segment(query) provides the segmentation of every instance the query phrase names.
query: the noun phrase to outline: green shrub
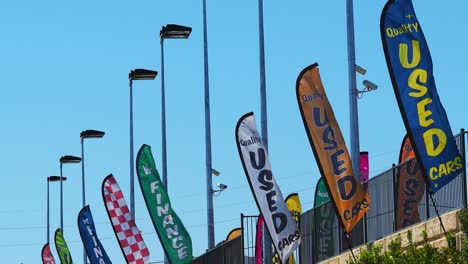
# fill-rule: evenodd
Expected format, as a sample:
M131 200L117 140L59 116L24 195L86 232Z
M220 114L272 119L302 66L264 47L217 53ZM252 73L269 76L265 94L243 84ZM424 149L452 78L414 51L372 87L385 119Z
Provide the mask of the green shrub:
M428 235L425 230L421 234L423 241L417 244L413 243L411 230L407 232L407 236L409 244L406 248L402 248L402 240L400 236L389 243L387 252L383 250L381 245L376 246L368 245L367 249L361 252L361 254L354 259L349 259L348 264L435 264L442 263L446 264L455 263L453 264L459 263L468 264L468 209L460 212L459 217L463 234L464 234L459 242L459 248L457 248L457 243L455 235L452 233L447 233L446 237L448 246L443 248L436 248L431 245L428 240Z

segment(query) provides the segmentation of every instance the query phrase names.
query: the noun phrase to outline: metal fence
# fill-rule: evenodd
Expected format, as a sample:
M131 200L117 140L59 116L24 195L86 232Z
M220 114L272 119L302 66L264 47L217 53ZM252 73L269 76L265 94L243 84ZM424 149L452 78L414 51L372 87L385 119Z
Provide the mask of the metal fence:
M208 251L204 254L197 258L192 261L192 264L238 264L242 263L242 237L240 236L228 241L226 241L221 243L211 250Z
M384 237L402 228L437 216L433 205L426 193L426 187L423 180L408 182L409 188L398 189L399 175L404 171L415 172L416 161L410 160L404 163L392 166L392 168L370 179L368 186L368 191L371 198L370 208L362 221L356 225L351 234L352 247L356 247ZM309 264L318 262L337 255L349 249L344 237L332 204L328 202L310 210L302 214L300 218L300 225L302 236L302 243L298 250L294 253L299 264ZM194 260L192 264L229 264L234 263L253 264L255 259L256 224L258 216L247 216L241 215L242 236L223 243ZM440 215L458 208L466 207L467 201L466 172L465 171L433 195ZM406 222L397 223L397 212L404 212L404 210L417 210L419 214L419 219L407 219ZM461 133L455 136L456 142L463 157L463 162L466 166L465 155L465 132L461 129ZM403 203L396 196L401 196L403 192L410 194L413 200L408 200ZM272 263L266 260L266 264Z
M422 180L412 184L409 190L402 189L416 197L422 197L404 205L408 206L414 204L418 205L419 219L406 223L405 227L396 223L396 212L403 212L402 204L398 204L397 194L401 195L402 190L397 190L398 175L404 170L414 170L416 163L413 159L404 163L397 165L386 171L370 179L368 186L368 191L371 198L370 208L365 216L365 220L352 231L352 242L354 247L382 238L400 229L437 216L435 208L426 192L425 182ZM342 236L342 232L332 206L330 202L301 214L301 231L303 235L300 251L300 263L314 263L335 256L348 249ZM440 215L458 208L466 207L466 172L460 174L453 180L433 195ZM463 129L455 138L463 157L465 160L465 133ZM416 184L421 184L421 188L417 188Z

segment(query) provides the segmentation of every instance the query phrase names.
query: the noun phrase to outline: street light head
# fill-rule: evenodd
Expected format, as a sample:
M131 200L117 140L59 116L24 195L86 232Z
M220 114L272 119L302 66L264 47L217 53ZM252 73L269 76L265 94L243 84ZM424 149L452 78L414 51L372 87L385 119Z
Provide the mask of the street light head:
M364 79L363 84L369 92L370 91L377 90L378 86L378 85L375 84L370 81L366 80L365 81Z
M49 182L55 182L60 181L60 176L51 176L47 178ZM62 177L62 181L66 181L67 178L66 177Z
M105 134L105 132L96 130L85 130L80 133L80 137L81 139L88 138L102 138Z
M361 75L365 75L367 71L367 70L358 65L355 65L355 71L361 74Z
M163 39L187 39L190 35L192 31L192 28L190 27L180 25L172 24L168 24L165 26L163 26L160 32L160 38Z
M60 161L60 164L67 163L79 163L81 162L81 158L79 157L68 155L64 155L66 156L62 156L59 161Z
M134 69L136 70L132 70L129 74L129 79L132 80L154 80L158 73L159 72L155 71L144 69Z

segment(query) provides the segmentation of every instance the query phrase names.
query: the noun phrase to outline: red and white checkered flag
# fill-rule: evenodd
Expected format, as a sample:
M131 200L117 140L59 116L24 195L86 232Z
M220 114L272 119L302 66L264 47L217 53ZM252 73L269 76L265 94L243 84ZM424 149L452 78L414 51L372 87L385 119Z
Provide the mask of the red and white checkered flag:
M111 174L105 178L102 184L102 193L107 212L122 251L126 259L128 264L145 264L150 263L149 252L144 242L140 231L136 225L133 217L130 212L121 190L118 184L112 174Z

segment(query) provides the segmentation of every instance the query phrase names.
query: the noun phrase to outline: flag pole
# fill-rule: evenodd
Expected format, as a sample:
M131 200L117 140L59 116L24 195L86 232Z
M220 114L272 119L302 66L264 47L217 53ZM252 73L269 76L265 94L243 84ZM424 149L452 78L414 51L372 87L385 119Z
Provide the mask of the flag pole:
M447 236L447 233L441 218L439 213L438 210L433 194L429 189L428 187L428 190L427 190L429 194L433 205L437 216L439 220L441 226L445 236Z
M343 231L343 232L345 236L348 246L348 247L350 251L354 261L356 261L356 258L354 254L352 246L349 240L349 233L346 232L344 228Z

